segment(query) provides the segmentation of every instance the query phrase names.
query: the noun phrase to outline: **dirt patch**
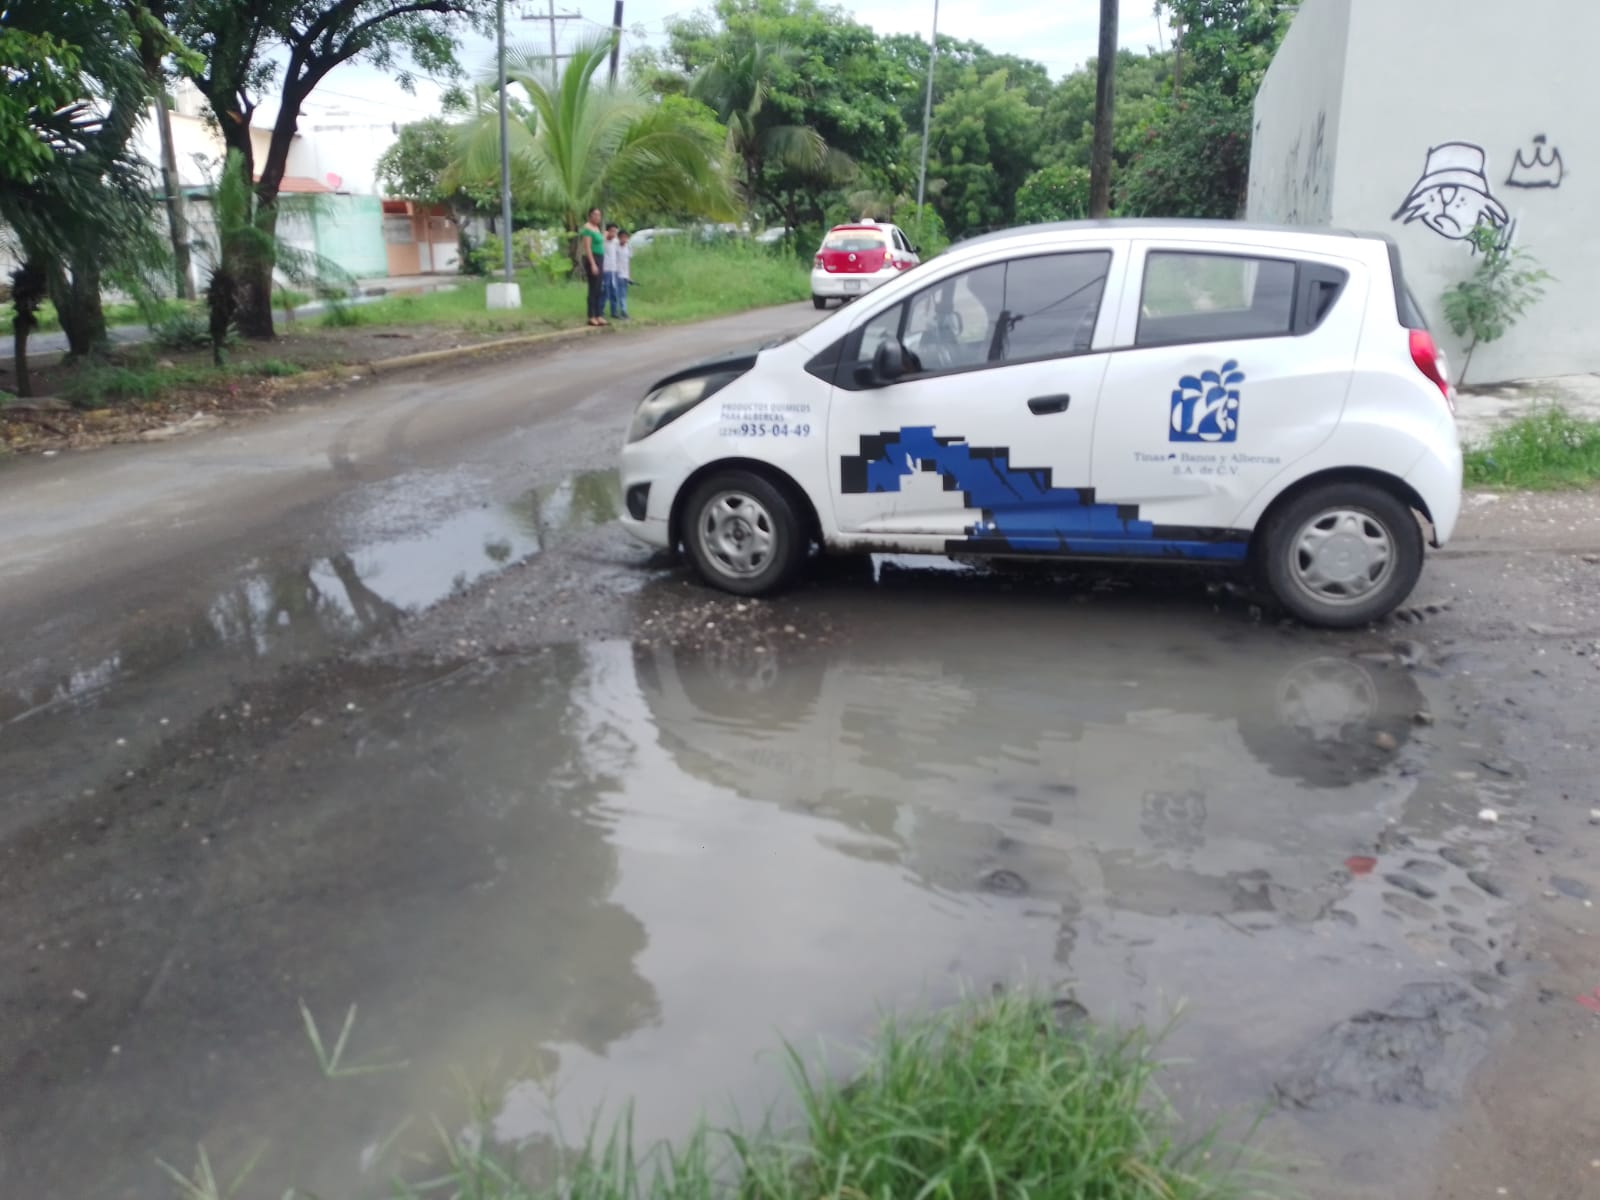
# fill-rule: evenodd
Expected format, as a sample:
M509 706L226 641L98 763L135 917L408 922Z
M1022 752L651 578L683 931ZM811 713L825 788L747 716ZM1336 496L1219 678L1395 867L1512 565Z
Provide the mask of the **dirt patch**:
M409 356L485 345L506 337L502 332L430 326L381 327L331 330L290 326L271 343L238 343L229 350L226 373L212 372L209 350L168 351L144 344L116 348L105 363L92 368L51 356L30 371L36 398L0 406L0 452L48 452L133 441L161 440L197 431L231 419L274 412L287 392L359 381L372 364ZM149 398L108 397L97 405L69 399L91 371L110 369L130 372L134 387L151 380L160 384L159 393ZM0 361L0 391L13 382L11 361Z

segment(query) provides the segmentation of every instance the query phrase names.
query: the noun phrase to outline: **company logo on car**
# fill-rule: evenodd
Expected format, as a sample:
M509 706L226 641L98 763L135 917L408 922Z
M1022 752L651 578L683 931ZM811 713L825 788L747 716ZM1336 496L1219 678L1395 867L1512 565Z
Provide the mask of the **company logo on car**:
M1198 376L1188 375L1181 377L1171 395L1169 442L1233 443L1237 440L1240 412L1240 393L1237 386L1246 380L1236 360L1227 360L1218 371L1207 370Z

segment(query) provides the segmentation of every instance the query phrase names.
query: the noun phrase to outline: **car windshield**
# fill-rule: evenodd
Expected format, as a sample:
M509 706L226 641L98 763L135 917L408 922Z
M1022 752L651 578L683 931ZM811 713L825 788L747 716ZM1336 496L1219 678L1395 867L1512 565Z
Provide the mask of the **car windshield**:
M857 252L885 249L887 242L886 235L877 231L855 230L831 231L822 245L825 250Z

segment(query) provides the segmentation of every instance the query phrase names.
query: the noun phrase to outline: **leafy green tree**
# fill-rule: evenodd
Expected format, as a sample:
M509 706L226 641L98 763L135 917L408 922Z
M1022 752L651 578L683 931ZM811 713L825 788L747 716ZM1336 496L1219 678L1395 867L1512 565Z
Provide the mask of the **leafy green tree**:
M171 5L168 20L175 32L202 56L201 64L186 71L209 103L227 150L238 154L245 174L254 181L252 208L260 210L259 228L274 233L278 198L303 104L332 70L357 62L394 72L402 86L411 86L414 71L426 75L458 74L456 55L460 19L481 20L492 14L494 0L162 0ZM262 259L228 264L240 287L239 327L249 337L272 338L272 257ZM257 163L249 128L261 96L271 87L277 89L277 112L265 158ZM231 253L261 249L240 243Z
M1034 164L1041 136L1038 108L1029 103L1025 91L1011 87L1004 69L980 79L975 68L966 68L958 88L934 108L930 141L929 174L943 184L934 194L934 205L952 235L958 237L1013 223L1017 194Z
M1502 231L1481 223L1468 235L1477 257L1472 276L1453 285L1443 296L1443 311L1454 333L1466 342L1464 359L1456 384L1464 383L1475 349L1502 337L1544 293L1543 284L1553 278L1526 249L1510 246Z
M866 176L896 195L914 183L915 160L903 158L904 123L900 100L917 85L883 49L874 31L813 0L718 0L709 13L668 25L668 46L658 62L644 64L641 73L664 89L672 75L691 80L738 46L784 47L781 56L774 56L760 114L765 124L813 129L829 149L820 165L785 157L765 160L755 194L761 215L780 216L789 229L821 221L827 209L843 204L846 191Z
M725 220L736 212L722 158L722 145L705 123L686 122L681 107L653 104L632 85L598 83L594 77L605 67L611 46L609 38L581 45L569 59L554 90L548 84L544 61L523 53L507 66L508 85L522 89L528 114L509 128L515 190L543 209L557 214L567 230L575 232L590 207L605 207L622 198L635 205ZM499 160L498 124L487 111L471 126L460 155L445 178L447 187L484 174Z
M50 45L68 48L62 63L38 71L53 81L55 100L62 101L68 84L73 95L49 109L31 108L25 118L26 132L45 153L24 155L24 167L9 174L0 168L0 219L12 227L26 266L42 274L74 356L99 354L108 339L100 290L108 277L134 293L147 293L166 254L150 222L153 201L148 170L129 146L135 129L160 81L154 66L177 47L149 4L126 0L11 0L4 11L12 46L48 26Z
M1117 94L1113 122L1113 153L1114 175L1127 167L1140 146L1146 128L1156 119L1157 112L1170 91L1172 53L1142 54L1126 50L1119 51L1116 73ZM1096 64L1093 59L1064 78L1051 92L1042 109L1043 135L1040 152L1041 165L1061 164L1088 168L1095 103Z
M803 171L821 171L827 160L828 146L822 137L812 126L786 124L767 103L778 74L788 68L797 56L789 47L730 37L723 42L717 55L694 75L688 95L706 104L727 127L729 150L738 163L746 199L753 204L761 198L768 164L793 167Z
M82 47L59 35L59 30L88 5L86 0L55 0L51 3L9 4L0 9L0 75L7 83L0 91L0 185L27 183L52 160L54 149L40 117L45 114L56 114L78 102L85 94L82 84Z
M1023 224L1082 219L1088 216L1090 180L1087 167L1058 164L1042 168L1029 176L1018 193L1016 204L1016 221Z
M395 141L380 157L376 165L376 175L386 195L425 204L446 204L454 202L460 195L460 189L451 190L444 187L443 178L457 156L460 131L443 117L430 117L401 127Z
M1178 34L1179 56L1177 87L1179 94L1192 88L1211 89L1224 97L1250 105L1295 12L1295 7L1275 0L1162 0L1161 5Z
M1164 106L1159 119L1146 128L1143 147L1124 174L1118 193L1119 211L1128 216L1234 219L1242 212L1247 190L1252 114L1248 105L1242 106L1210 89L1186 91L1183 97Z
M1243 210L1248 180L1249 148L1255 95L1292 16L1292 10L1271 0L1165 0L1164 6L1179 34L1174 67L1173 96L1162 104L1145 129L1143 143L1126 173L1119 194L1120 209L1131 215L1234 218Z

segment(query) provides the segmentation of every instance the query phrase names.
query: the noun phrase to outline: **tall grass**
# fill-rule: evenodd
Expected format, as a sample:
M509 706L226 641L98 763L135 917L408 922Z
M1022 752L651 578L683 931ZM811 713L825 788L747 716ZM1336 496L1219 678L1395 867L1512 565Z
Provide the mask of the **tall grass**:
M400 1190L406 1196L444 1195L486 1200L980 1200L1026 1196L1039 1200L1226 1200L1249 1194L1243 1170L1224 1171L1209 1139L1186 1140L1154 1088L1159 1065L1144 1035L1108 1035L1081 1025L1063 1029L1048 1001L1017 994L966 1005L938 1016L886 1022L853 1079L841 1080L789 1052L790 1075L800 1115L793 1133L711 1131L703 1125L686 1139L638 1151L628 1113L607 1131L592 1126L583 1147L553 1164L554 1179L530 1181L513 1152L495 1148L486 1136L445 1138L442 1171Z
M1494 432L1486 441L1465 453L1465 479L1468 484L1538 489L1590 486L1600 479L1600 422L1577 417L1554 405L1538 411Z

